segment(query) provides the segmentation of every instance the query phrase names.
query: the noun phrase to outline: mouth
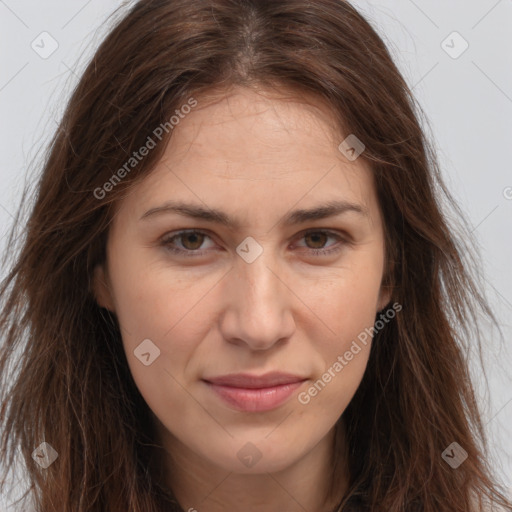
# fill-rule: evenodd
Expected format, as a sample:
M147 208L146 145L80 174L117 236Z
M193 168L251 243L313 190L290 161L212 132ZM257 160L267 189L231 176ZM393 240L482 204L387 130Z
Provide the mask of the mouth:
M229 406L239 411L250 412L262 412L275 409L285 403L288 398L308 379L296 375L274 372L259 376L244 374L236 374L202 379L206 385L224 402Z

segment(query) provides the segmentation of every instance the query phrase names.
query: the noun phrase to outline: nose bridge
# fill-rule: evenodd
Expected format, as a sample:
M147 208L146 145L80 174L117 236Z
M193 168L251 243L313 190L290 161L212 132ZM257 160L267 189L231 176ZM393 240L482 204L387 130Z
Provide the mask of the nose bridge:
M267 249L250 262L242 256L235 261L235 270L231 276L230 288L235 297L230 301L229 324L224 333L227 339L242 341L249 345L254 349L264 349L268 348L281 339L289 337L293 330L293 320L291 310L291 293L279 278L277 270L278 266L271 250ZM249 246L249 251L255 248Z
M278 267L275 256L275 251L272 250L271 241L267 238L263 241L261 237L258 242L253 237L248 237L239 244L236 251L239 257L235 262L235 278L242 288L242 297L245 296L248 301L253 302L252 308L261 308L278 301L280 290L282 284L271 269Z
M275 310L276 305L280 302L281 288L282 284L271 269L274 266L268 257L260 256L257 260L250 264L246 263L239 263L237 275L239 277L244 293L242 294L253 310L260 310L263 314L267 308Z

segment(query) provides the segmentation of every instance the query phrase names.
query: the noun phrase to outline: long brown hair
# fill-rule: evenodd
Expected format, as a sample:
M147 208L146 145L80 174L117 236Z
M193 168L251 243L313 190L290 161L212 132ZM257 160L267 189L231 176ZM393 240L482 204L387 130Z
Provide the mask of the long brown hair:
M367 146L362 156L371 164L385 224L387 268L383 283L392 289L392 301L403 305L403 311L375 336L365 377L342 417L347 430L350 485L345 504L359 500L362 510L382 511L467 512L491 503L511 508L485 458L486 440L467 364L467 348L481 344L476 317L492 314L476 280L467 269L469 249L456 240L440 201L459 211L442 182L436 158L419 123L421 111L379 35L349 3L341 0L140 0L119 18L79 80L49 148L28 222L17 243L14 227L8 242L12 263L0 289L2 304L0 324L4 340L0 357L2 391L0 459L9 467L19 447L38 511L108 511L153 512L171 510L172 495L152 475L154 435L149 408L136 388L128 368L117 320L96 303L91 287L93 268L105 259L105 243L115 207L133 185L148 176L173 133L168 118L191 98L237 85L290 91L324 100L339 121L340 140L353 133ZM112 185L104 187L139 147L143 147L158 126L167 126L154 149ZM45 440L58 452L58 460L44 471L33 461L31 453ZM468 458L455 470L440 455L454 441L467 452ZM334 467L332 489L336 489L338 472Z

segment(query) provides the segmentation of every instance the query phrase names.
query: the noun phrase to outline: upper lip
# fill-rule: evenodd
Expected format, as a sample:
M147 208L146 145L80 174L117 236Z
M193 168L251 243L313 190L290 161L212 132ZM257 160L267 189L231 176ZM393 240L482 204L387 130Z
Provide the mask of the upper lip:
M253 389L274 387L275 386L299 382L306 380L304 377L282 372L270 372L259 376L250 374L232 374L223 376L204 378L203 380L213 384L234 387Z

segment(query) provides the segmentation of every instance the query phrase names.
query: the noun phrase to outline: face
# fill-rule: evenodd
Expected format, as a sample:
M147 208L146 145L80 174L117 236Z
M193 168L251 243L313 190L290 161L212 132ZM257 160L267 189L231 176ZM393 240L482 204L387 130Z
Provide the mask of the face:
M214 103L201 102L174 127L171 140L156 168L123 199L114 218L107 243L107 262L95 269L95 290L98 303L114 312L121 328L124 349L135 383L154 414L170 448L183 446L197 457L230 471L241 473L276 472L304 457L329 435L357 389L367 364L371 340L361 343L361 333L373 326L377 311L385 307L389 298L381 288L384 266L383 226L370 169L361 157L351 162L337 147L350 134L338 135L327 108L236 88L227 97ZM316 210L336 203L338 211Z

